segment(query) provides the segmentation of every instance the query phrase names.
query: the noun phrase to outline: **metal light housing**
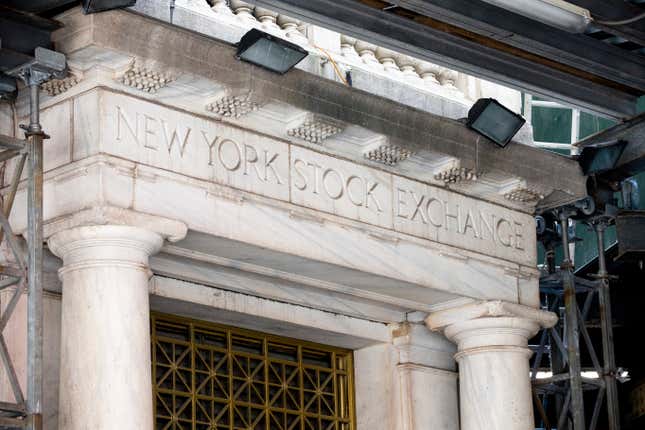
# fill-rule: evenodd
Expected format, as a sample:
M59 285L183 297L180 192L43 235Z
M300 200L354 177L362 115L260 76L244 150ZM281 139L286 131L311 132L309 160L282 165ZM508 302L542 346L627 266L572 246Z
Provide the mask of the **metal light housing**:
M578 161L585 175L597 174L605 172L615 167L627 145L628 141L617 140L583 147L582 151L578 159Z
M571 33L584 33L592 20L589 10L575 5L569 2L561 0L484 0L486 2L529 18Z
M466 125L477 132L490 139L501 147L505 147L526 122L524 118L508 109L492 98L482 98L477 101L469 111Z
M17 86L14 78L7 76L0 72L0 100L7 100L12 101L16 99L17 91Z
M135 5L136 0L83 0L82 3L83 11L85 14L89 14L121 8L128 7Z
M252 29L243 36L237 46L237 50L236 57L243 61L251 63L280 74L284 74L294 67L308 55L308 51L295 44L256 29Z
M645 226L645 211L639 210L630 210L628 211L621 211L616 218L616 231L619 251L617 258L624 258L622 257L642 259L645 254L645 237L642 233Z

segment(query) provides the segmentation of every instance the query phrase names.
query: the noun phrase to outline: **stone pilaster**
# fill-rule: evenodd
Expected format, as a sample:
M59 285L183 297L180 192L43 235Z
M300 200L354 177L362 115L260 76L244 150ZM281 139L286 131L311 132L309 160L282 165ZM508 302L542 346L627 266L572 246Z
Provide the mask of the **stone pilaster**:
M527 341L541 328L553 326L558 320L555 314L516 304L495 301L477 303L432 313L426 320L426 325L433 330L442 330L447 338L456 343L458 351L455 357L459 365L459 383L461 430L482 430L497 429L534 430L531 386L529 372L529 358L531 354Z
M138 214L118 209L108 209L106 218L96 217L93 224L89 217L77 215L59 224L48 240L50 250L64 261L58 274L63 282L59 428L67 430L97 429L148 430L153 429L149 320L148 280L150 276L148 258L160 249L164 240L169 237L179 238L185 234L187 228L181 223ZM121 224L124 220L135 221L130 225ZM121 213L121 217L109 216Z
M420 430L424 429L447 430L459 430L458 392L456 367L453 357L455 346L439 334L429 332L422 324L402 323L393 332L393 344L398 352L397 372L399 377L401 426L401 430Z

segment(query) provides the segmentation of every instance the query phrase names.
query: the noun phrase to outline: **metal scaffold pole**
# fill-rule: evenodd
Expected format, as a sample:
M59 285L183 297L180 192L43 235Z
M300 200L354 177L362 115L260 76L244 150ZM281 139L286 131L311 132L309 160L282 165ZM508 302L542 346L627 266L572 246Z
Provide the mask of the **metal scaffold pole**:
M600 321L602 337L603 357L603 379L605 383L605 387L607 400L607 408L609 423L609 430L620 430L620 417L618 401L617 380L616 381L617 373L614 349L613 328L609 282L609 276L606 263L604 241L604 234L608 223L604 218L592 224L596 233L598 245L598 272L597 276L599 280L598 294L600 313Z
M28 84L30 100L30 123L27 130L28 146L28 211L28 301L28 344L27 407L28 419L27 426L28 430L42 430L43 366L43 287L42 283L43 255L43 142L44 136L39 120L39 82L30 80Z
M568 222L570 214L565 210L559 212L559 218L561 230L563 251L563 261L561 265L564 295L566 340L569 374L569 395L570 409L573 422L573 430L586 430L585 420L581 370L581 362L579 344L578 306L577 305L575 281L572 262L570 257L569 246ZM563 427L559 422L558 429Z

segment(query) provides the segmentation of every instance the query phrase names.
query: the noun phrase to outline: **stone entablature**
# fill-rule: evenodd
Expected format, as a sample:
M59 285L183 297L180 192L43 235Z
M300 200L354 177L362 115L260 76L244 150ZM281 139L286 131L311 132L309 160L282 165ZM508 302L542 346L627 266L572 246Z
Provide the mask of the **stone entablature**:
M227 124L167 108L157 104L105 90L99 89L82 95L75 100L75 114L74 135L94 138L75 142L74 152L87 156L102 153L278 200L440 243L530 266L535 259L534 221L532 216L371 167L360 165L347 160ZM59 115L71 114L65 105L51 108ZM50 162L48 168L58 167ZM55 164L56 156L49 157Z

